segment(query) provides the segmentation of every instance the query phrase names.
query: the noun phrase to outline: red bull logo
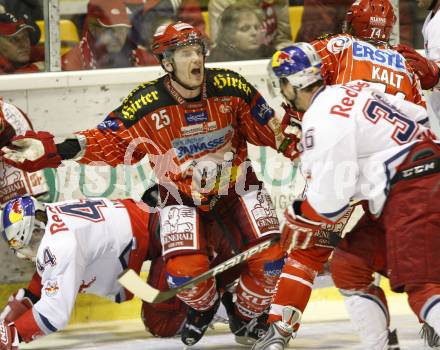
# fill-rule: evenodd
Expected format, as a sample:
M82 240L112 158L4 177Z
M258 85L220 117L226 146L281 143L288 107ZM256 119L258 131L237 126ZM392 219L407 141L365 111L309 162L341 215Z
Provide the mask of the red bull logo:
M277 51L274 55L272 59L272 67L279 67L285 63L289 63L293 64L294 62L291 56L291 55L286 52L282 51Z
M23 219L24 211L22 206L19 200L15 200L12 204L8 215L9 220L12 224L20 221Z

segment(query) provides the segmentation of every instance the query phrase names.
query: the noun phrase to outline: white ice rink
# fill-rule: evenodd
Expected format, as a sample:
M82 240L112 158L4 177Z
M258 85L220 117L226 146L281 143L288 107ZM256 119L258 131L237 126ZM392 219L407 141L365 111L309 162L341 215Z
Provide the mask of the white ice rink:
M180 350L185 349L179 338L154 338L144 331L142 321L118 321L69 327L65 330L20 347L20 349L56 349L71 350L75 349L92 350ZM327 350L359 350L363 349L348 320L343 305L342 301L315 301L310 304L304 316L304 322L296 339L290 342L289 349L308 350L314 349ZM389 298L389 304L392 315L392 327L398 329L401 350L418 350L427 349L418 335L420 327L416 318L410 311L406 303L406 297L402 295ZM210 330L200 342L189 349L196 350L230 350L247 349L245 347L235 344L233 337L228 331L227 325L217 324L215 330Z

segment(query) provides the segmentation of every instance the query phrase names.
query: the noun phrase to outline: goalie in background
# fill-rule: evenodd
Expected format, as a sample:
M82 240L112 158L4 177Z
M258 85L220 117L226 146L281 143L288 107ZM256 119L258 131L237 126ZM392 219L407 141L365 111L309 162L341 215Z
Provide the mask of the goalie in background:
M83 200L74 200L50 204L42 204L32 197L18 197L6 203L1 215L1 229L3 238L19 257L35 261L37 271L26 289L20 289L10 297L7 305L0 314L0 350L16 350L19 342L28 342L61 329L67 325L78 293L91 293L107 297L118 303L131 299L132 295L121 287L117 280L118 276L127 266L139 272L144 260L153 260L154 274L150 272L149 281L157 288L167 287L166 281L157 278L163 270L160 265L160 245L149 232L153 232L157 224L157 216L146 210L145 205L129 199L113 200L98 198ZM177 333L186 316L187 308L176 297L166 302L154 305L154 314L142 318L147 329L153 334L159 336L169 336ZM144 305L142 313L151 309Z

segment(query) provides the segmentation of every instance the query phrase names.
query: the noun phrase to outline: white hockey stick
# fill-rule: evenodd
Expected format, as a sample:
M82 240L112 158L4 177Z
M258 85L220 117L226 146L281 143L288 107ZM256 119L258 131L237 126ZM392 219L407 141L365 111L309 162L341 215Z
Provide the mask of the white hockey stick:
M134 270L130 269L125 270L118 278L119 283L136 296L149 303L158 303L171 298L183 290L191 288L204 281L218 274L247 260L252 256L268 248L275 243L279 241L279 237L277 236L260 243L237 255L231 258L198 276L183 284L178 287L170 289L166 291L161 291L152 287L140 278L140 277Z

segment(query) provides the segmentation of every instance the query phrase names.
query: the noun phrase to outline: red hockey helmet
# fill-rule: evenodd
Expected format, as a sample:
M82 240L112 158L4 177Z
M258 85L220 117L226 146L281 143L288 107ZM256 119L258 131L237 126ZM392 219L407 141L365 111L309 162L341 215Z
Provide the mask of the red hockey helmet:
M179 22L158 27L153 37L153 42L151 46L152 51L160 60L167 57L177 48L189 45L200 44L203 50L204 55L207 55L208 49L207 42L203 35L200 31L189 24L179 21Z
M346 16L343 31L348 32L360 38L377 40L379 41L388 42L393 26L396 21L396 18L393 7L389 0L358 0L353 3Z

